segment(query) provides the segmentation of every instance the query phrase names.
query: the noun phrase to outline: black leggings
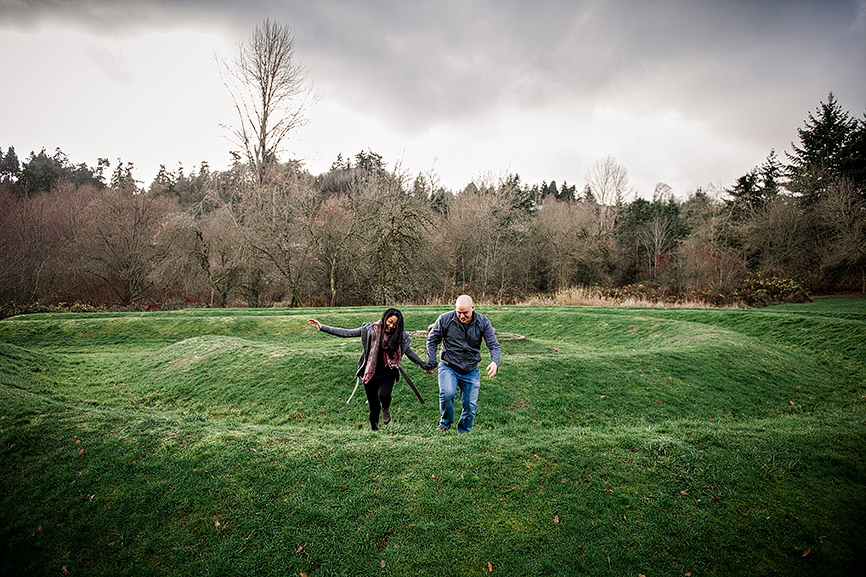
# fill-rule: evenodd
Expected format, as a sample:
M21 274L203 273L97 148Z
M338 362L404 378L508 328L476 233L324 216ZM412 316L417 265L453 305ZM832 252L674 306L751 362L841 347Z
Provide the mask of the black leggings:
M389 409L392 398L392 390L399 374L397 370L390 370L376 375L371 379L369 383L365 383L365 391L369 406L369 420L373 430L377 430L381 409Z

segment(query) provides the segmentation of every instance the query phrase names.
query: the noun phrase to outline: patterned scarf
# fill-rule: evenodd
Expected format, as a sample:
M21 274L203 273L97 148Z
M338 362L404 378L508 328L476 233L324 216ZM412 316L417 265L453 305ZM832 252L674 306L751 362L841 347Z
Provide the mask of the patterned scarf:
M377 321L373 326L370 335L370 348L368 354L363 381L366 385L373 378L378 360L381 336L381 321ZM387 367L392 368L399 369L402 355L402 346L398 346L394 352L384 351L385 363ZM398 338L398 335L394 334L390 338Z

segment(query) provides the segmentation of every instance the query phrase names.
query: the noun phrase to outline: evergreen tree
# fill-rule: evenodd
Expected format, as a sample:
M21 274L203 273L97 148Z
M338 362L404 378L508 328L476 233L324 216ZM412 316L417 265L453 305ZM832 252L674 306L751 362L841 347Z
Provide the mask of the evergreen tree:
M853 181L860 191L860 195L866 198L866 112L862 118L856 121L848 142L843 152L843 161L842 170L846 177Z
M18 181L20 188L24 195L29 196L51 189L57 182L69 177L71 172L66 155L58 147L53 156L48 156L44 148L37 154L32 152L23 166Z
M772 149L764 164L762 164L758 171L761 181L762 188L765 197L775 195L779 193L780 185L780 180L783 174L784 168L779 161L774 149Z
M371 175L382 175L386 173L385 164L381 155L370 150L366 151L361 151L355 155L355 167Z
M21 169L20 168L19 160L13 146L10 146L7 151L6 155L4 156L0 148L0 181L7 182L17 179Z
M128 194L134 194L138 192L137 182L132 175L133 166L133 162L127 162L125 167L121 159L118 159L118 164L113 173L110 182L111 189Z
M800 146L792 143L794 153L787 155L791 162L787 167L787 174L789 178L788 188L793 192L799 194L803 203L809 206L826 194L829 186L840 178L845 176L845 169L851 162L845 157L850 153L851 139L857 124L840 106L831 91L826 102L821 102L814 115L810 112L803 128L798 129Z
M742 218L761 210L766 206L770 199L778 194L780 186L779 182L783 169L776 156L775 150L771 150L764 164L751 170L746 174L738 178L734 186L725 191L734 198L729 203L738 217Z
M575 192L576 188L574 185L568 186L566 181L563 182L559 190L556 194L556 198L559 200L563 200L569 202L575 201Z
M351 167L351 161L348 159L343 160L342 153L338 153L337 159L333 162L330 168L331 171L345 170L349 170Z

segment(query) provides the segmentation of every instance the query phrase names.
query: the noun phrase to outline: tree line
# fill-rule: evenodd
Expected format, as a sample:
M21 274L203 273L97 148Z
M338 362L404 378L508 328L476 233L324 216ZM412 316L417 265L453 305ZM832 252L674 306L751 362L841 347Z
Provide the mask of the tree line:
M669 186L657 183L651 199L626 200L631 192L626 168L610 156L598 160L587 170L584 186L523 183L517 174L479 176L458 192L441 187L435 173L411 175L369 150L336 159L328 172L313 176L300 161L253 163L239 155L226 171L211 171L206 162L192 171L162 169L146 188L133 177L133 164L99 159L97 167L71 164L63 151L33 153L21 164L12 146L0 154L0 302L165 306L170 303L216 306L290 306L446 302L463 292L496 302L512 302L577 286L614 288L641 284L677 297L719 295L730 299L754 275L793 280L813 291L866 291L866 121L843 111L832 93L807 118L784 161L772 150L766 160L723 189L711 186L690 192L685 200L674 197Z

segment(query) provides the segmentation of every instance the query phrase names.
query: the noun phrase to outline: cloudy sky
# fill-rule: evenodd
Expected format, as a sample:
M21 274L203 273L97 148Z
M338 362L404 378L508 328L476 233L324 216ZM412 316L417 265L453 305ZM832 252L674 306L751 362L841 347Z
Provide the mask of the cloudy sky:
M0 97L0 148L14 147L23 162L31 151L62 149L73 162L95 166L99 157L135 163L134 176L148 186L162 163L170 170L197 168L203 160L216 170L227 168L232 144L225 126L237 120L230 96L220 79L217 59L231 59L238 43L266 18L291 26L296 37L296 56L306 67L319 99L308 111L309 124L287 141L283 159L300 158L314 175L326 171L339 154L348 157L369 149L412 174L435 172L443 186L457 191L474 179L516 172L527 185L552 180L583 186L588 167L608 154L625 166L637 195L651 197L656 182L667 183L680 198L700 187L729 185L775 150L783 159L807 117L832 90L843 109L860 118L866 111L866 0L713 0L435 0L0 0L0 53L3 57Z

